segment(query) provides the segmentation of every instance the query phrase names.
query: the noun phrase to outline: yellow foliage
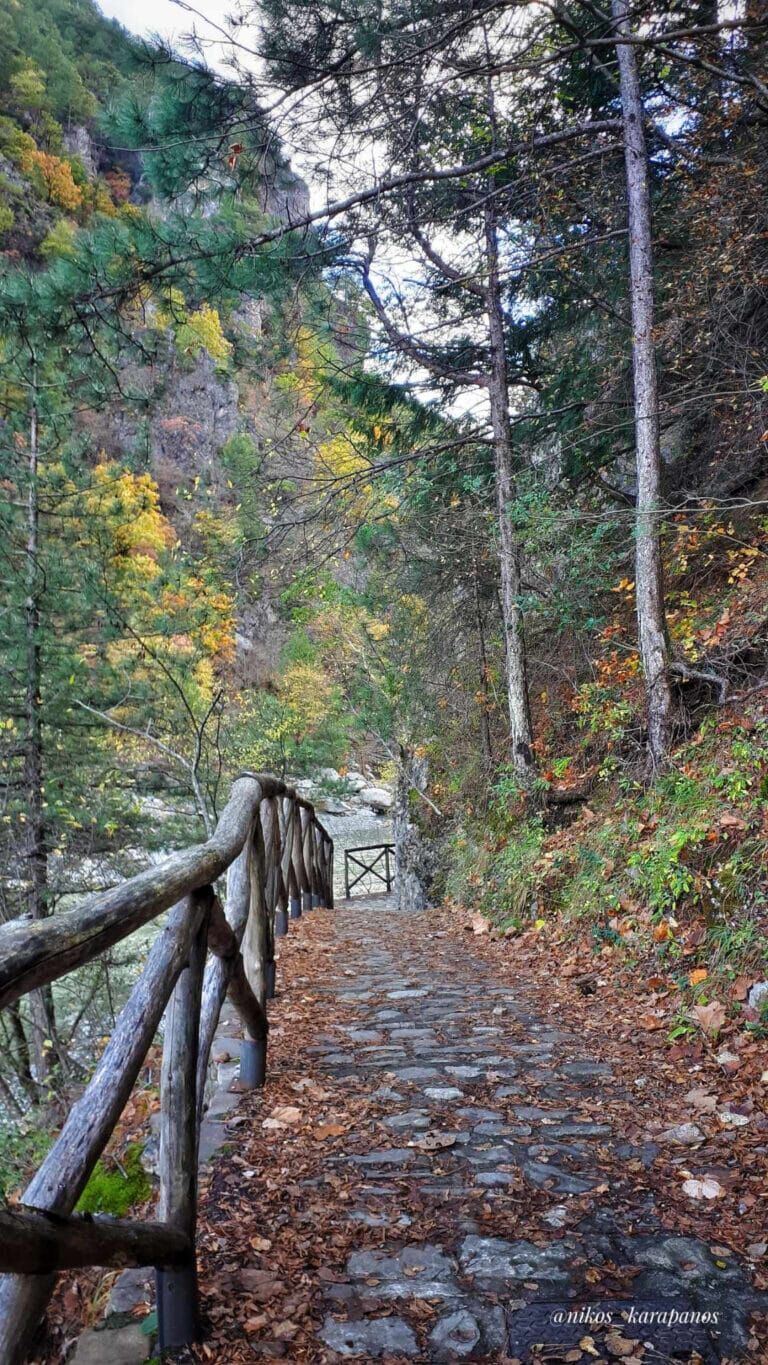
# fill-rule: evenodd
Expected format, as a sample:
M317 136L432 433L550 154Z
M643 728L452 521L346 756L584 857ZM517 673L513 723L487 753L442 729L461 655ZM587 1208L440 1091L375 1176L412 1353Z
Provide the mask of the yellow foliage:
M298 662L288 667L282 677L280 684L280 696L286 705L293 723L300 722L303 732L310 732L317 728L326 716L332 699L332 683L325 673L315 665Z
M366 454L366 438L352 427L348 427L343 432L339 432L320 443L315 454L321 479L328 479L340 484L350 513L358 519L364 519L374 496L374 486L369 478L370 462Z
M74 181L69 163L54 155L35 148L25 151L22 160L22 168L25 174L33 175L36 169L42 177L48 199L53 203L66 210L71 211L81 207L83 200L82 190Z
M186 302L182 293L178 288L172 286L164 290L162 297L158 304L156 314L156 321L159 328L167 328L174 324L180 324L186 321L187 315Z
M294 378L302 400L307 404L314 404L321 395L323 383L323 372L332 358L329 347L324 345L316 333L306 326L302 326L299 330L296 342L297 355Z
M205 302L199 309L191 313L177 330L176 341L181 352L194 355L203 349L218 363L223 364L229 359L233 348L231 343L224 335L218 311Z
M330 474L335 478L350 478L369 468L369 462L360 452L359 445L363 445L363 438L350 428L347 432L337 434L320 444L317 449L317 459L323 471Z
M44 73L33 63L29 61L23 68L12 75L8 83L10 93L15 103L26 109L41 109L46 99L46 83Z
M159 554L173 545L175 537L172 528L160 509L159 489L149 473L136 475L112 463L102 462L94 469L93 486L85 495L84 508L86 515L108 524L111 540L111 560L117 566L130 559L132 571L142 579L151 580L159 574L158 561Z

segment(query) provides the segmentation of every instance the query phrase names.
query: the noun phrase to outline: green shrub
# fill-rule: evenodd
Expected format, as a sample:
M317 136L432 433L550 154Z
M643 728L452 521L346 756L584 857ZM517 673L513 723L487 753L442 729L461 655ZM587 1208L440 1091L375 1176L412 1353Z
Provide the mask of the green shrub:
M31 1116L27 1113L21 1121L12 1127L0 1128L0 1198L7 1198L9 1194L23 1187L47 1154L53 1139L51 1132L43 1127L34 1126Z

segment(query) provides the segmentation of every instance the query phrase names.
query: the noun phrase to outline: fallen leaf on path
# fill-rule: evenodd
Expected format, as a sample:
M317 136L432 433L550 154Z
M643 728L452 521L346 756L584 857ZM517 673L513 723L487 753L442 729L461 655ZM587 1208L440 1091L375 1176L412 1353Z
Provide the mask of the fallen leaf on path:
M714 1112L717 1107L717 1099L716 1095L710 1093L703 1087L694 1087L684 1096L684 1101L692 1107L702 1112Z
M717 1181L710 1177L706 1177L702 1179L692 1178L684 1181L682 1189L691 1199L705 1199L709 1200L717 1198L725 1194L725 1190Z
M309 1077L304 1077L298 1081L291 1083L291 1089L304 1093L315 1099L322 1100L327 1099L331 1096L331 1092Z
M691 986L695 986L706 980L708 976L708 971L704 968L698 968L689 973L689 983Z
M317 1127L313 1131L313 1136L318 1140L322 1141L332 1137L336 1137L345 1134L348 1130L344 1124L334 1123L328 1123Z
M262 1128L277 1129L298 1125L301 1121L302 1114L298 1106L280 1105L275 1108L270 1116L262 1122Z
M287 1320L277 1324L272 1330L272 1335L279 1340L290 1340L300 1331L300 1325Z
M711 1037L716 1037L726 1022L727 1012L724 1006L719 1001L713 1001L706 1005L695 1005L690 1012L704 1032Z
M659 1140L668 1142L678 1145L691 1145L703 1141L705 1136L701 1129L695 1123L683 1123L668 1129L659 1134Z
M609 1332L606 1336L604 1341L605 1347L608 1353L616 1357L625 1358L633 1355L636 1347L640 1344L638 1339L627 1339L617 1332Z
M428 1133L410 1145L425 1151L438 1150L453 1147L456 1142L456 1133Z

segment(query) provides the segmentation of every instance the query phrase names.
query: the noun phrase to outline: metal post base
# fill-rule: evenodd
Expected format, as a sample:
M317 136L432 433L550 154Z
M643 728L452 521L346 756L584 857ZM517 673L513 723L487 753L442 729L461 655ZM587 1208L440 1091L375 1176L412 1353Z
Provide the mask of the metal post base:
M240 1056L239 1078L241 1085L250 1088L261 1088L265 1085L266 1077L267 1039L257 1040L246 1039L243 1043Z
M311 910L313 905L313 899L311 891L302 891L302 909L305 911Z
M274 926L274 931L275 937L285 937L288 933L288 914L286 909L278 909L275 911Z
M290 897L290 919L295 920L300 919L302 913L300 897Z
M159 1348L161 1352L173 1351L197 1341L200 1335L200 1326L198 1306L197 1274L194 1266L180 1268L156 1269L156 1293Z
M276 963L273 961L266 963L265 973L266 977L266 996L268 1000L274 999L276 994Z
M319 908L322 904L322 898L320 894L312 892L312 908Z

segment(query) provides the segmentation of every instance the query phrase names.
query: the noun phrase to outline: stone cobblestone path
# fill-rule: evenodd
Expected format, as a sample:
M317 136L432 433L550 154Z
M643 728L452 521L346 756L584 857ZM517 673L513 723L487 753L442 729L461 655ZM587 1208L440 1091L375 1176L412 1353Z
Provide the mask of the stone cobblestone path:
M287 1359L399 1361L551 1360L708 1361L764 1359L746 1325L751 1308L766 1309L734 1255L662 1226L662 1211L647 1175L657 1150L650 1141L628 1142L611 1117L637 1107L637 1094L623 1094L607 1063L589 1055L565 1017L554 1025L536 1014L529 999L503 983L459 940L418 915L400 914L388 901L343 903L326 917L323 985L313 988L322 1030L314 1043L287 1060L278 1078L298 1093L307 1072L334 1097L352 1097L363 1117L342 1140L321 1145L317 1165L299 1179L298 1218L308 1247L326 1236L330 1204L351 1241L322 1286L312 1348L285 1352ZM308 967L298 952L276 1018L285 1028L295 991L308 988L306 975L293 979L297 964ZM298 1169L287 1147L283 1159Z

